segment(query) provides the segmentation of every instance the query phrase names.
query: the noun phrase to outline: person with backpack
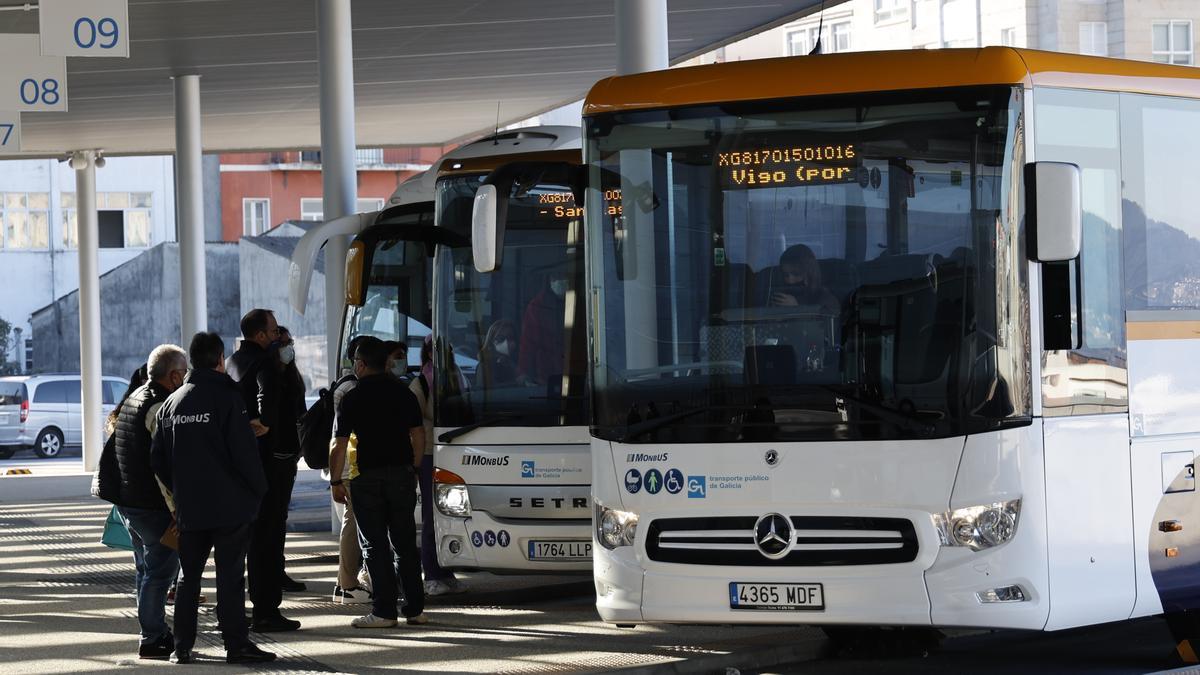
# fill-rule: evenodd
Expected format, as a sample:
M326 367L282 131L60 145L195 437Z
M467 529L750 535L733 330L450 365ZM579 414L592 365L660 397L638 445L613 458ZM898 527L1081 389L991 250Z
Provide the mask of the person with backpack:
M296 473L295 461L279 460L275 457L278 441L296 427L289 429L279 418L282 379L276 361L280 335L278 324L272 312L265 309L253 309L243 317L240 324L243 340L227 364L228 375L239 385L258 444L259 455L268 484L268 491L263 499L252 530L247 561L248 590L253 606L252 629L257 632L284 632L300 629L300 622L284 617L280 611L284 581L283 556L288 504Z
M352 468L356 457L357 438L350 438L348 455L338 476L330 476L331 480L340 480L347 492L339 536L339 567L332 601L341 604L365 604L372 602L370 577L365 570L362 550L355 519L354 506L349 487L352 480L358 473ZM322 446L327 467L333 436L333 421L343 399L357 384L357 378L352 371L347 373L332 386L332 394L323 394L322 399L314 407L322 404L328 395L327 406L320 411L328 415L322 419L324 433ZM358 346L368 337L360 335L351 340L345 357L353 363ZM322 437L314 436L314 442Z
M432 336L428 335L423 342L420 353L421 369L408 386L416 398L422 412L425 432L425 445L419 471L419 485L421 497L421 559L424 576L424 589L427 596L434 596L461 592L460 584L453 573L440 565L437 556L437 546L434 528L433 462L434 434L433 406L431 392L434 372L432 361L433 347Z

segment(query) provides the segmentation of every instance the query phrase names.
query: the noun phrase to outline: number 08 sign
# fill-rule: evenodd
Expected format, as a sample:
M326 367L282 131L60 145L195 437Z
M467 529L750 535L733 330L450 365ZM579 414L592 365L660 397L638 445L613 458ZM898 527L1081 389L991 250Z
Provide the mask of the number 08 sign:
M39 20L42 56L56 56L129 57L128 11L127 0L39 0Z
M59 56L41 56L38 49L38 36L33 34L0 34L0 110L21 111L67 111L66 58Z

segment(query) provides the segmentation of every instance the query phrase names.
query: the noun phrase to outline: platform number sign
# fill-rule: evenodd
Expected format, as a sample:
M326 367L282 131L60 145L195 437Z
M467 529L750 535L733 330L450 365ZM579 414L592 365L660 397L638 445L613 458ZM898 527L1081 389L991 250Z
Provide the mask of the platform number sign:
M0 110L27 111L67 111L66 59L61 56L44 56L39 53L38 36L33 34L0 34Z
M21 134L20 121L20 114L15 111L0 111L0 155L15 153L20 151L20 138Z
M41 40L41 54L51 56L129 57L129 43L128 6L127 0L40 0L39 5L39 24Z

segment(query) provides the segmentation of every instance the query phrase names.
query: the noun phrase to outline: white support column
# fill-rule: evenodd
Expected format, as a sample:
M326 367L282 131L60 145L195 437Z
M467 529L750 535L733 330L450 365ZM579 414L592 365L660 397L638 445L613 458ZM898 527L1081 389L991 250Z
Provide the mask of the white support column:
M96 153L90 150L72 153L71 165L76 174L76 195L79 267L80 370L82 386L81 407L81 421L84 471L91 472L97 469L103 443L102 414L102 389L100 287L98 220L95 183Z
M357 177L355 159L355 125L351 11L351 0L317 0L321 150L323 190L323 218L327 221L357 212ZM337 378L339 360L338 349L345 290L345 269L349 237L339 236L329 240L325 246L326 325L330 382Z
M181 284L181 343L186 349L195 333L207 330L207 292L206 288L200 98L199 75L180 75L174 78L175 104L176 190L178 209L178 237Z
M665 69L669 67L667 0L615 0L617 63L617 75L623 75Z

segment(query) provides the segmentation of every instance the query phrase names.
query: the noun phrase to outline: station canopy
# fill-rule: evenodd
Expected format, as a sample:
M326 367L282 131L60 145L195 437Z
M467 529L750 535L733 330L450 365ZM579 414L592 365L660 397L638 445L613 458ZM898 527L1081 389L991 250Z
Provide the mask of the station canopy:
M67 58L68 112L23 112L23 156L60 155L71 150L99 148L112 155L174 152L173 74L200 74L203 146L205 152L314 148L320 144L316 3L302 0L129 0L130 58ZM612 0L354 0L352 6L357 146L438 145L463 140L504 124L520 120L581 98L595 81L613 73L617 61ZM670 61L674 63L815 9L819 0L669 0ZM0 33L37 33L37 9L0 12ZM25 4L0 0L0 8Z

